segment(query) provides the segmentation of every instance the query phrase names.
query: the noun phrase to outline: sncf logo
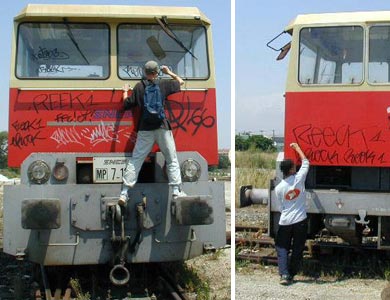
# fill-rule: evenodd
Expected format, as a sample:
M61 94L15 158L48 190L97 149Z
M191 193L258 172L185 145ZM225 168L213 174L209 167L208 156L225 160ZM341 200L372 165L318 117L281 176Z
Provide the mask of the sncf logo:
M293 189L295 190L291 190L285 195L285 199L289 201L292 200L296 199L299 195L300 194L300 190L298 189Z

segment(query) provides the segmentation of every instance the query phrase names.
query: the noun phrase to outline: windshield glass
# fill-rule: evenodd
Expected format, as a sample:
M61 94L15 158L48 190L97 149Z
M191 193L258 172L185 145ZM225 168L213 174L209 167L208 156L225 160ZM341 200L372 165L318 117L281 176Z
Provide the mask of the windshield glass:
M390 51L390 26L386 25L382 26L374 26L370 28L369 35L369 58L368 79L370 83L390 83L389 73Z
M24 23L19 26L18 35L16 76L19 78L68 78L103 79L109 77L109 29L107 25L103 24L46 23Z
M345 26L341 27L328 27L306 28L302 29L300 33L299 62L299 82L302 84L358 84L362 82L363 78L363 31L362 27L356 26Z
M185 47L183 48L178 42L173 39L162 29L160 25L128 24L121 24L118 30L118 71L119 77L125 79L142 77L142 68L146 61L153 60L157 61L161 65L166 65L174 72L183 78L205 79L209 77L206 36L206 32L204 26L174 25L168 26L175 34L177 38ZM190 52L186 51L186 47Z

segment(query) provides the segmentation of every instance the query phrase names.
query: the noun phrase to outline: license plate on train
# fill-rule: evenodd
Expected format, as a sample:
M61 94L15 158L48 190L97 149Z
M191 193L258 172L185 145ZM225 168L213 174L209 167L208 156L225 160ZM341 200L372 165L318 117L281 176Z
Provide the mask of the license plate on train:
M93 157L93 183L121 183L123 175L127 162L127 158L121 157Z

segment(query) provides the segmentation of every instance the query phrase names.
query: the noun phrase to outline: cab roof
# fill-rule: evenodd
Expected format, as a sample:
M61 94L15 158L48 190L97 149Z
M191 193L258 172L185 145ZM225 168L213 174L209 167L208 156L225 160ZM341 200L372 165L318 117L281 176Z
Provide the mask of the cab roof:
M298 26L313 25L328 25L333 24L337 25L348 24L376 23L390 23L390 11L368 11L364 12L343 12L333 13L313 14L309 14L299 15L289 23L285 29L286 32L292 31L294 27Z
M30 20L48 18L64 18L75 17L92 18L96 19L101 18L126 19L152 19L165 16L169 19L177 19L200 20L204 23L210 24L210 20L196 7L179 7L157 6L146 6L102 5L55 5L33 4L29 4L13 19L16 21Z

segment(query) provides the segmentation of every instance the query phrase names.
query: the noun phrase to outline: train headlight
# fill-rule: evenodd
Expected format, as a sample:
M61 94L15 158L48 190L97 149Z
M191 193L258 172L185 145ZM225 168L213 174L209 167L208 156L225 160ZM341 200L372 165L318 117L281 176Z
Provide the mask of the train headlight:
M28 168L28 177L31 182L38 184L42 184L46 182L47 182L50 177L50 169L47 163L41 160L37 160L37 161L32 162Z
M69 174L69 170L68 169L64 164L64 162L57 162L54 168L53 169L53 177L58 181L63 181L67 179Z
M188 159L184 161L181 166L181 171L183 179L183 181L192 182L196 181L199 179L201 172L201 168L200 164L196 161L192 159Z

